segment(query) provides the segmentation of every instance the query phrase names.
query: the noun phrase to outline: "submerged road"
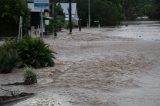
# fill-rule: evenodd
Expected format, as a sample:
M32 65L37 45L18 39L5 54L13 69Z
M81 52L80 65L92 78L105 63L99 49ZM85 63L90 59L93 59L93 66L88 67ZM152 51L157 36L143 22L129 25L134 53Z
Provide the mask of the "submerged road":
M77 31L77 29L74 30L73 35L68 35L67 31L61 32L57 35L59 35L57 39L55 39L51 36L44 39L46 43L50 44L50 48L54 49L58 53L56 56L56 67L47 68L41 69L36 70L38 76L38 84L30 86L24 86L14 87L14 89L19 89L22 91L34 92L38 94L34 97L18 103L12 106L160 106L160 38L160 23L153 21L141 21L137 22L131 22L123 23L129 26L124 25L113 27L103 28L99 29L95 28L87 29L83 29L81 33ZM8 79L12 78L12 82L20 73L16 72L11 75L0 76L0 81L4 81L7 76Z

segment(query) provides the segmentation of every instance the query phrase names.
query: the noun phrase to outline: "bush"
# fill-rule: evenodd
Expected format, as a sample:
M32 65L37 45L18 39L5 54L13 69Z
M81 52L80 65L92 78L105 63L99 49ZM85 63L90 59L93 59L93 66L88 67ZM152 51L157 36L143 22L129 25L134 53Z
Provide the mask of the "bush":
M10 73L15 66L16 66L17 58L17 52L15 48L15 44L16 44L15 40L11 41L6 41L0 48L0 73Z
M34 73L32 68L26 66L24 69L25 73L24 71L24 84L29 85L36 83L37 83L37 75Z
M25 38L21 40L17 43L17 51L19 58L18 56L19 60L19 65L22 66L26 65L31 66L35 68L38 68L50 66L54 66L54 61L52 60L56 57L54 57L55 52L54 52L51 50L50 50L48 45L44 43L41 39L37 38L32 38L28 37L26 38Z
M26 65L31 66L35 68L38 68L50 66L54 66L55 63L54 63L53 59L55 58L54 56L55 52L54 52L51 50L50 50L48 45L44 43L41 39L35 38L28 38L30 37L17 41L15 40L7 41L1 46L0 47L0 73L10 73L15 66L22 67L24 67Z
M64 17L59 15L58 17L57 15L56 21L54 20L50 20L50 24L46 26L47 30L51 33L53 33L55 31L61 31L61 30L64 26L65 22Z

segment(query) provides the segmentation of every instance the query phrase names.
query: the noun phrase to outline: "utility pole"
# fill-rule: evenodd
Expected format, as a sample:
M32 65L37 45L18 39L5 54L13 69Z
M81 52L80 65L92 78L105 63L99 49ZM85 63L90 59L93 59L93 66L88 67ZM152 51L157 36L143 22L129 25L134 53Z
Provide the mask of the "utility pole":
M44 30L43 17L43 12L41 8L41 22L40 20L41 24L40 22L41 34L41 38L45 37L44 36L43 32Z
M77 15L79 16L78 19L79 17L78 24L79 30L81 33L81 18L80 5L80 0L77 1L78 10L79 14Z
M57 28L56 23L57 19L56 12L56 5L57 1L55 0L54 0L53 4L54 2L54 11L53 9L54 13L54 16L53 14L54 18L53 17L54 20L54 36L56 39L57 35Z
M70 32L68 33L72 34L72 7L71 0L69 0L69 28Z
M88 26L90 29L91 22L90 11L91 7L90 9L91 6L90 5L90 0L88 0Z
M20 15L19 24L19 28L18 39L22 39L22 29L23 25L22 27L23 21L22 15L21 17Z

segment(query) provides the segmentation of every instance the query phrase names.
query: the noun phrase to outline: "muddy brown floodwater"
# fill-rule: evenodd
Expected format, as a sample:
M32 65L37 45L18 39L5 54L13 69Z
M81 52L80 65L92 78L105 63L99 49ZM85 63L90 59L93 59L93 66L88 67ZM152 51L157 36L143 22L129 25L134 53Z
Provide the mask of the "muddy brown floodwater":
M160 23L155 21L140 21L138 22L124 22L124 25L114 27L110 27L98 29L99 28L83 29L81 33L75 28L72 35L67 35L68 31L63 31L58 34L58 38L56 39L52 36L47 37L43 40L53 49L58 53L56 56L56 66L54 67L39 69L36 70L38 77L38 83L34 85L30 86L6 86L2 88L14 90L37 93L37 95L32 98L26 100L15 104L14 106L160 106ZM0 75L0 83L9 83L23 80L21 70L15 70L12 74ZM5 94L2 91L1 94ZM124 26L127 24L129 26Z

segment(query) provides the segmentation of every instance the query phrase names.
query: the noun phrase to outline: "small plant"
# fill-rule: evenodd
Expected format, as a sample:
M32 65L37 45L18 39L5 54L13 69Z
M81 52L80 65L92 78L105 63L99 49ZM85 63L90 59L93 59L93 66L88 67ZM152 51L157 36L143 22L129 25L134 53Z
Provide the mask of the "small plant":
M14 40L12 41L6 41L0 48L0 73L10 73L15 66L16 66L17 59L18 55L17 57L17 52L15 48L16 41Z
M25 38L21 40L17 43L17 49L19 61L20 66L24 67L22 66L26 65L31 66L35 68L38 68L50 66L54 66L54 62L53 59L55 59L54 54L56 53L51 50L50 50L48 45L44 43L41 39L37 38L32 38L28 37L26 38Z
M34 73L32 68L26 66L24 69L25 73L24 71L24 84L29 85L36 83L37 83L37 75Z

